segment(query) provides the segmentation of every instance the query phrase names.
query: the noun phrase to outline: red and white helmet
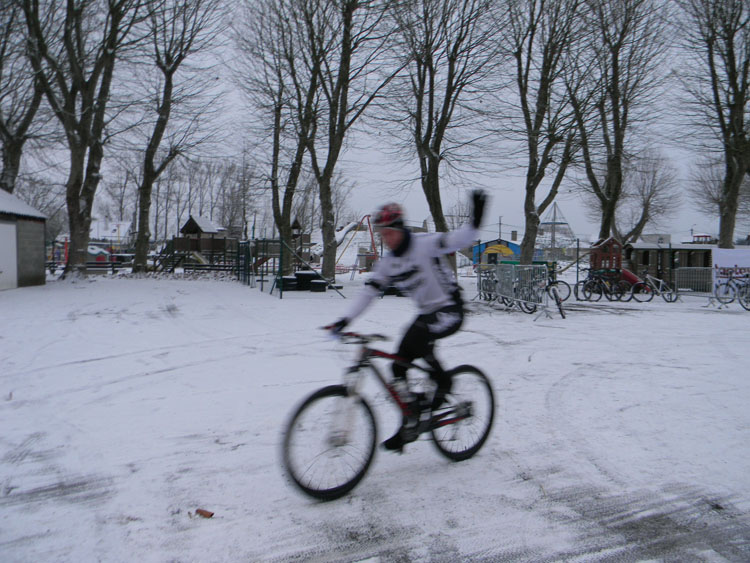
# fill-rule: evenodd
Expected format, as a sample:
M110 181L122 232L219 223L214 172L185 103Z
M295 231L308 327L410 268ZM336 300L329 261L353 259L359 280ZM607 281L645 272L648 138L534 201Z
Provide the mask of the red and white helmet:
M380 207L374 217L374 224L375 228L383 228L387 227L394 228L402 228L403 226L404 213L402 207L396 203L389 203Z

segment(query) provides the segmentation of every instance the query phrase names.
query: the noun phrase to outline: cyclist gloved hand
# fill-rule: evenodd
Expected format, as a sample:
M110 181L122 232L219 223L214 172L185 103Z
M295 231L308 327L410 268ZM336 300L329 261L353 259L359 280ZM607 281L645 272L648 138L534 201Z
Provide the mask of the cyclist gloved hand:
M330 331L333 335L338 336L344 329L348 325L349 321L345 318L342 318L337 321L325 327L324 328Z
M473 208L472 213L472 222L474 227L477 228L480 226L487 198L486 193L482 190L475 190L471 193Z

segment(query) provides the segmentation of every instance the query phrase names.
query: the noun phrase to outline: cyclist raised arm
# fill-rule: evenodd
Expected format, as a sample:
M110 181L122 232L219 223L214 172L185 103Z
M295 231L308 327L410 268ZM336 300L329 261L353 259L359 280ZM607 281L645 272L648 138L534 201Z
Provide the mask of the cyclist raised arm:
M389 252L378 261L370 278L355 299L345 316L328 327L338 333L361 314L374 299L391 286L412 297L416 303L419 314L403 336L397 352L398 356L410 362L422 357L432 369L437 387L432 406L436 409L450 390L451 382L434 355L434 342L457 332L462 324L464 316L463 300L447 255L470 245L476 240L486 202L486 195L482 190L472 192L472 216L470 222L454 231L443 233L412 233L404 224L404 212L398 204L392 203L381 206L375 217L374 224ZM383 444L386 449L401 451L404 444L415 439L415 435L405 430L416 422L411 417L403 420L401 428ZM405 400L416 402L415 397L409 397L406 384L406 367L395 361L392 365L394 380L403 391ZM419 412L416 406L412 411L418 423Z

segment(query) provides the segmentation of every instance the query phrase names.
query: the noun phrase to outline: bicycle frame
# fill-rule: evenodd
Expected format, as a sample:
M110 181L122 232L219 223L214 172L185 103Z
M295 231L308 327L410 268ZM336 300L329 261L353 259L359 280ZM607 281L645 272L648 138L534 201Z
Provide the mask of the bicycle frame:
M665 281L650 274L646 272L644 281L654 290L655 294L660 296L669 287Z
M409 361L395 354L390 353L367 346L366 342L360 339L360 335L356 333L342 333L341 336L357 339L354 343L361 345L356 362L345 371L344 382L350 395L360 396L359 391L360 384L368 368L388 393L391 399L398 407L404 416L410 414L410 404L404 401L394 386L371 359L375 358L397 362L411 369L416 369L428 377L434 372L431 368ZM465 419L467 414L461 412L457 413L449 412L433 414L430 420L426 421L427 425L423 429L420 422L420 433L426 430L430 427L435 428L450 425Z

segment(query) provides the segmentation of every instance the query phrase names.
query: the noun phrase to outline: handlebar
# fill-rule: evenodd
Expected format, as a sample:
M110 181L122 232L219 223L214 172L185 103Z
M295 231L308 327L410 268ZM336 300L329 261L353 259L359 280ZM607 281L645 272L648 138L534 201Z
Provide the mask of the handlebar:
M367 344L371 342L384 341L390 340L390 337L384 335L375 333L371 334L364 334L355 332L347 331L337 333L331 332L328 327L320 327L321 329L329 331L335 337L339 339L344 343L351 344Z

